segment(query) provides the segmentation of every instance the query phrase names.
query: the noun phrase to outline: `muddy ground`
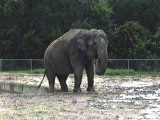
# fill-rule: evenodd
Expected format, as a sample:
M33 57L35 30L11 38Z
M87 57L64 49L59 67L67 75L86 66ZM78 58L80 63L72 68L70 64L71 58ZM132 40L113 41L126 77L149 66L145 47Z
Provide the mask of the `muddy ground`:
M1 92L0 95L0 120L35 120L96 120L128 120L126 119L133 120L160 120L160 77L113 77L95 76L95 88L96 92L92 93L86 92L87 84L87 80L84 74L82 85L81 84L82 89L82 93L78 94L72 93L72 90L74 85L74 81L73 76L70 76L67 81L69 88L69 93L63 93L59 91L60 87L58 82L56 79L56 93L50 93L40 94L32 93L20 94ZM32 82L37 87L40 81L41 81L42 75L7 75L1 74L0 79L3 80L27 81L28 83ZM41 86L48 86L47 80L46 78Z

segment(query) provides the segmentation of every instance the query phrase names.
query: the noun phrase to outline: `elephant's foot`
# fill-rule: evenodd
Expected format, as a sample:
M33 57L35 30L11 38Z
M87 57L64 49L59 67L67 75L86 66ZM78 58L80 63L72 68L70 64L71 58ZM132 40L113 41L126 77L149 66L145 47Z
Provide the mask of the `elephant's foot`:
M49 89L49 91L50 93L54 93L54 89Z
M61 92L68 92L68 88L61 88Z
M88 87L87 90L87 91L91 92L95 92L93 85L92 87Z
M75 93L81 93L81 88L76 88L72 91Z

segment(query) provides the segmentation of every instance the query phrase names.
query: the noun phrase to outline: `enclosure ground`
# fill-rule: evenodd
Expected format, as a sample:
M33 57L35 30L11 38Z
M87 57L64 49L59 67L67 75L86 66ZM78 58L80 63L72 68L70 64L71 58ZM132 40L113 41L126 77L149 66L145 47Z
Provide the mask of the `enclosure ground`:
M63 120L67 119L69 120L74 119L80 120L84 119L99 120L105 120L109 119L114 120L144 120L148 119L160 120L160 77L113 77L95 76L95 88L96 92L92 93L88 93L86 90L87 86L87 79L84 74L82 85L82 93L78 94L71 93L75 82L72 75L68 78L67 82L69 89L69 93L63 93L59 91L60 87L58 82L56 79L56 89L55 93L41 93L36 92L21 94L10 93L0 92L0 119L10 120L13 119L25 120L36 119L40 120L44 119L49 120L47 119ZM11 74L0 74L0 82L4 81L17 84L23 84L27 86L33 86L37 87L40 82L43 75L39 75ZM45 79L41 87L48 87L47 79Z

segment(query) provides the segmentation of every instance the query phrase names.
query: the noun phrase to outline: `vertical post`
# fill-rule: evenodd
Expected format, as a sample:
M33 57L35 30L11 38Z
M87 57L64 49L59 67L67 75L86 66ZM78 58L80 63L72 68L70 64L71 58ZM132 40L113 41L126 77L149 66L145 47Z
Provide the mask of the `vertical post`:
M0 61L0 70L2 73L2 58Z
M32 63L32 59L30 59L30 64L31 72L33 70Z
M130 65L129 67L130 63L128 58L128 70L130 69Z

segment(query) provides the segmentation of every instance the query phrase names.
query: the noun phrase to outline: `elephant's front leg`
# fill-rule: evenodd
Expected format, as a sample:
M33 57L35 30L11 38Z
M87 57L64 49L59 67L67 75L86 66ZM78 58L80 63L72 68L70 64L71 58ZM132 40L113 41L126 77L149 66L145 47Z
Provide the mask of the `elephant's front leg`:
M94 70L92 60L88 62L85 66L86 71L88 80L88 86L87 91L95 92L94 91Z
M76 65L78 66L76 67L74 73L75 83L73 92L78 93L82 92L81 91L80 84L81 86L82 78L83 71L83 67L80 63L80 65Z

